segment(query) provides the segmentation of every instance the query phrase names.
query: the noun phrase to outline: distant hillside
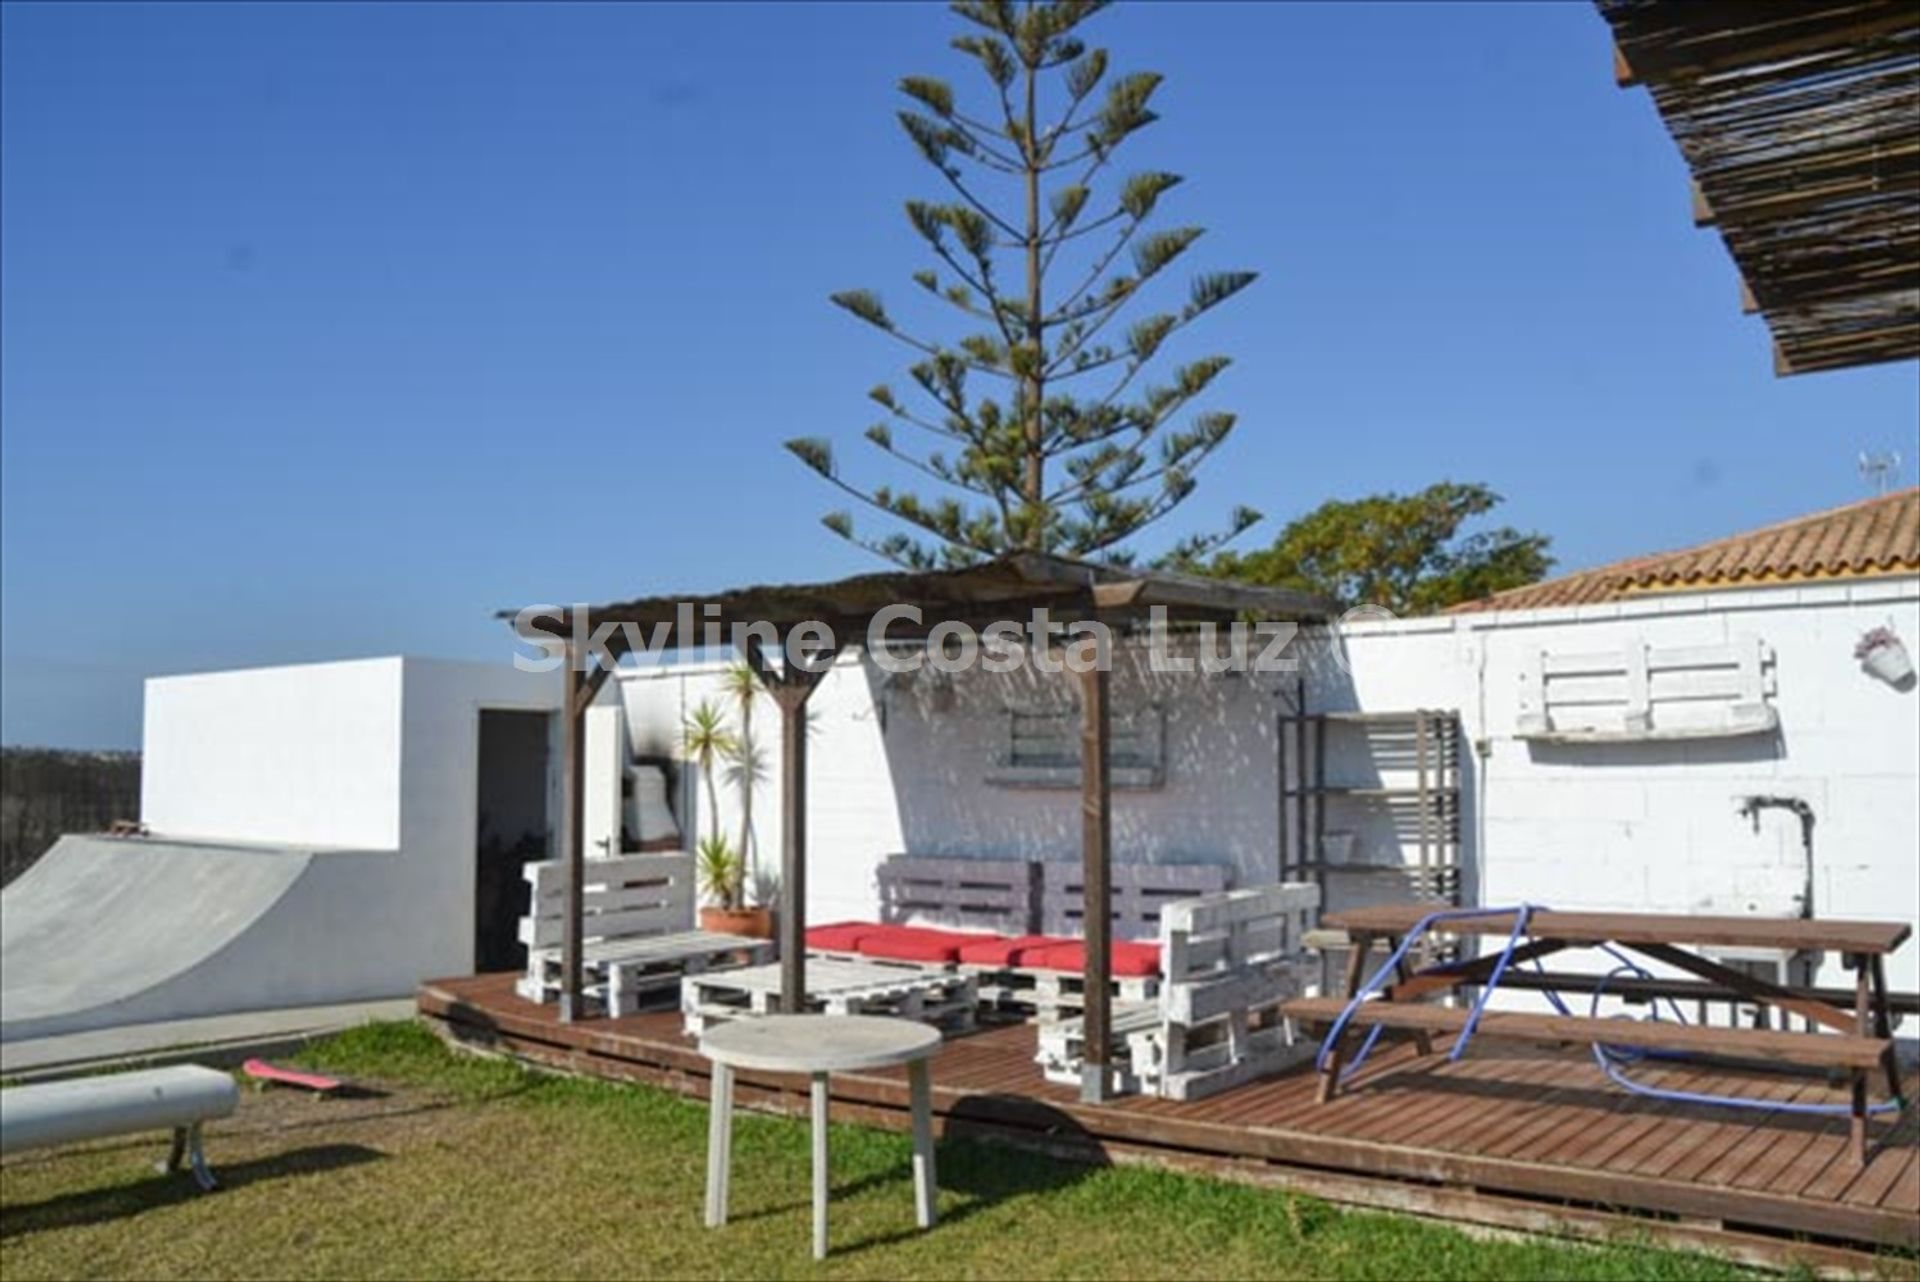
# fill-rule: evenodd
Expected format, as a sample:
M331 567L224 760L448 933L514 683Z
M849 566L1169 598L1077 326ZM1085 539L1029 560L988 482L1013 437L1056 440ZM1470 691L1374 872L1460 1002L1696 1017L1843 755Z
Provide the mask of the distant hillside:
M117 819L138 819L140 790L140 754L132 751L83 751L17 747L0 748L0 885L6 884L28 868L62 833L101 831Z

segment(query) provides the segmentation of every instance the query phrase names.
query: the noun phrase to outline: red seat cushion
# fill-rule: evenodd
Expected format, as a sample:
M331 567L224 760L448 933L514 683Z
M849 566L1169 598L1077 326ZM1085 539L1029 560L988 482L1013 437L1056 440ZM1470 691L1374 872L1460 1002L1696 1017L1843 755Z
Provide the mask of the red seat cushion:
M806 943L809 948L835 952L856 952L861 939L874 933L894 929L877 923L858 921L849 921L823 925L809 928L806 933Z
M1144 977L1157 975L1161 971L1158 944L1116 940L1111 947L1112 972L1115 977ZM1045 949L1030 957L1026 964L1043 969L1079 973L1085 970L1084 944L1077 941Z
M862 936L856 944L856 950L863 956L895 960L950 964L958 961L960 946L976 937L922 927L904 926L887 926Z
M962 945L959 951L959 960L963 963L982 966L1017 967L1033 965L1033 956L1045 949L1071 943L1070 939L1041 935L1030 935L1011 938L997 935L975 937Z

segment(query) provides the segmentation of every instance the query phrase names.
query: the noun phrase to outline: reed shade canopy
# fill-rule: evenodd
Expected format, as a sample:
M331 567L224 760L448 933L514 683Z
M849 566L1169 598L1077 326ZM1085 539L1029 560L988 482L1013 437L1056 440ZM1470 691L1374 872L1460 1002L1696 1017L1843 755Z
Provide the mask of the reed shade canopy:
M566 884L562 953L561 1019L583 1018L584 713L611 672L579 653L579 639L606 624L635 624L642 643L665 651L704 647L712 624L729 644L735 624L770 623L783 641L800 622L822 622L833 629L834 650L867 644L869 623L887 606L910 605L922 612L917 627L897 621L886 628L887 642L924 636L944 621L980 628L1003 619L1025 626L1035 608L1044 607L1054 625L1096 621L1117 628L1149 620L1159 606L1168 625L1253 618L1320 623L1333 617L1333 604L1303 592L1230 583L1181 574L1099 565L1043 553L1018 551L965 567L919 572L881 572L817 584L745 587L716 593L661 595L599 605L546 610L530 626L562 641L569 653L563 746ZM1082 723L1082 858L1086 905L1086 1098L1103 1099L1114 1087L1107 1058L1111 965L1111 826L1109 673L1103 667L1059 677L1078 684ZM780 709L781 874L778 924L783 1010L801 1011L806 991L806 701L829 665L816 661L790 667L761 644L748 644L743 655ZM632 644L629 631L615 627L605 641L615 659Z
M1694 221L1718 228L1744 280L1744 308L1762 313L1773 335L1776 373L1783 375L1920 357L1920 3L1909 0L1595 0L1614 36L1616 81L1646 86L1692 172Z

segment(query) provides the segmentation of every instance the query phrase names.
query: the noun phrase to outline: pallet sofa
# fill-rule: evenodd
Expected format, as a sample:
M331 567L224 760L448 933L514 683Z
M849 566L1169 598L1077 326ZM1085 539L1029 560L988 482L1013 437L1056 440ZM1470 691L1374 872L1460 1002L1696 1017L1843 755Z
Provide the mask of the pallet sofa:
M1287 883L1209 894L1164 905L1160 915L1160 950L1164 965L1161 990L1153 1000L1116 1003L1111 1010L1109 1057L1120 1089L1142 1091L1177 1100L1198 1099L1287 1068L1314 1053L1312 1044L1296 1044L1294 1028L1281 1006L1300 995L1316 975L1318 963L1303 941L1321 903L1319 887L1308 883ZM1041 1025L1038 1060L1048 1080L1078 1086L1085 1049L1083 1021L1076 1017Z
M583 886L583 990L612 1016L628 1015L661 996L677 994L683 976L770 961L773 941L694 929L695 897L693 855L678 850L585 860L586 881ZM566 869L559 860L528 862L523 874L531 889L529 914L520 922L520 939L529 952L527 970L516 986L520 996L539 1003L557 999L561 986L561 944L564 928Z
M878 869L882 921L833 922L807 931L808 952L825 958L905 963L950 970L973 977L983 1007L1052 1021L1067 1017L1084 1006L1084 890L1080 865L1063 861L957 859L894 855ZM1162 961L1158 939L1162 910L1169 903L1225 888L1228 872L1224 866L1124 864L1112 868L1112 994L1122 1002L1147 1001L1157 994Z

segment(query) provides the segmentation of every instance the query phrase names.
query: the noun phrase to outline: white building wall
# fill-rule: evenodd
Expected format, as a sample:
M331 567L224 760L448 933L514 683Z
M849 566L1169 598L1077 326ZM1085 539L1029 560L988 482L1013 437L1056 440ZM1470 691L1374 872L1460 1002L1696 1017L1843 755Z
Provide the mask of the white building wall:
M401 818L402 659L378 659L161 677L145 683L141 819L155 832L180 837L388 850L399 846Z
M1727 911L1752 888L1771 895L1801 860L1799 824L1787 811L1762 811L1758 831L1735 810L1748 793L1803 796L1817 812L1814 911L1825 916L1915 919L1920 893L1920 694L1896 691L1862 674L1851 650L1861 632L1886 623L1920 650L1920 579L1668 596L1571 610L1469 615L1354 625L1344 633L1345 665L1330 661L1327 637L1307 640L1309 699L1315 709L1458 708L1466 735L1464 845L1470 901L1650 911ZM874 867L892 853L1077 859L1080 833L1076 790L1020 791L987 783L1007 705L1071 700L1072 678L956 678L950 705L924 682L888 690L867 661L845 656L810 700L810 921L872 916L877 908ZM1274 745L1280 681L1213 676L1147 677L1135 664L1115 672L1116 708L1157 701L1168 713L1165 787L1114 793L1116 860L1230 862L1243 885L1277 873L1278 809ZM1775 652L1779 736L1557 748L1517 738L1520 677L1541 650L1609 651L1634 638L1658 647L1714 643L1755 634ZM719 693L719 665L646 668L622 674L621 693L636 751L673 754L686 709ZM764 698L755 713L767 769L754 812L764 862L778 866L778 711ZM1920 988L1920 944L1893 957L1889 979L1901 989ZM736 792L721 781L722 823L737 830ZM1839 958L1827 958L1823 981L1840 981ZM1330 756L1330 773L1358 764Z
M1763 810L1757 826L1735 813L1743 797L1755 794L1798 796L1811 804L1816 815L1814 909L1816 915L1915 921L1920 911L1920 697L1867 677L1851 654L1867 629L1889 624L1912 646L1920 636L1920 580L1898 580L1657 597L1580 608L1358 625L1346 637L1356 703L1361 707L1458 706L1463 714L1473 797L1466 811L1478 902L1669 912L1735 911L1744 900L1772 895L1802 866L1800 824L1788 811ZM1548 746L1517 737L1521 678L1542 651L1607 652L1636 639L1661 647L1725 642L1750 634L1775 653L1779 734L1658 743ZM1910 945L1891 958L1889 979L1897 988L1920 988L1920 949ZM1848 977L1835 956L1824 960L1823 981L1837 983Z
M479 772L479 717L482 709L558 710L559 674L530 674L502 665L394 657L153 679L148 682L141 818L156 836L312 848L320 851L298 889L306 908L282 921L271 941L242 937L235 952L259 952L264 967L249 965L256 1006L405 994L421 979L472 970ZM268 964L276 957L308 959L281 976ZM558 814L558 771L550 780L549 815ZM561 759L556 716L549 760Z

